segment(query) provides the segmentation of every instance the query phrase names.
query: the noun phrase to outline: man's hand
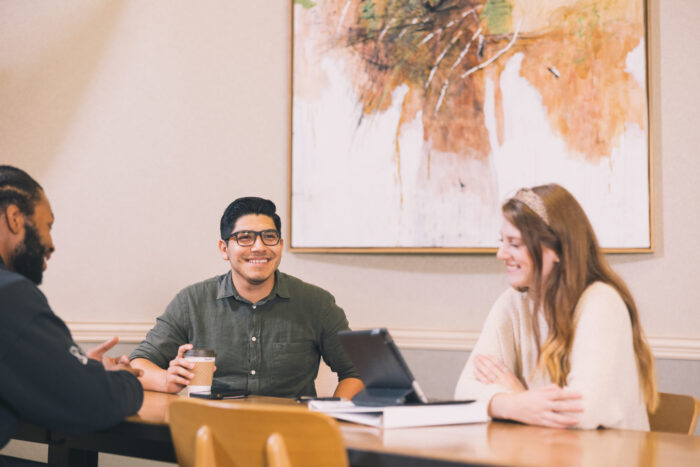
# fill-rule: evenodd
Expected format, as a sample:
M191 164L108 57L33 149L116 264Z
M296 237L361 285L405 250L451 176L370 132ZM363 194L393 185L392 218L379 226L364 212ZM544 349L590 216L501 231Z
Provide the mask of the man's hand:
M526 387L522 383L508 367L504 363L501 359L494 356L484 355L475 355L474 362L474 373L477 380L484 384L497 384L506 388L513 392L525 391Z
M169 362L169 366L165 374L165 390L169 393L177 393L189 384L194 375L190 370L194 369L195 364L186 360L184 357L184 353L188 350L193 349L193 344L182 344L178 349L177 356Z
M513 420L532 425L560 428L567 428L578 424L578 418L573 414L583 412L584 408L580 401L582 397L578 392L561 388L555 384L534 389L507 394L497 394L493 396L489 405L489 415L495 418L501 418Z
M333 397L340 397L346 399L351 399L364 388L364 386L361 380L357 378L345 378L339 382L334 392Z
M104 354L116 345L119 337L115 336L101 344L86 352L87 356L91 359L99 361L102 361Z
M139 377L143 374L142 370L131 367L129 359L125 354L117 358L110 358L103 355L117 344L119 338L115 336L85 353L89 358L101 362L107 371L127 371Z
M143 370L135 368L133 368L130 364L129 358L125 355L116 358L102 357L102 363L107 371L127 371L131 373L137 377L141 377L143 374Z

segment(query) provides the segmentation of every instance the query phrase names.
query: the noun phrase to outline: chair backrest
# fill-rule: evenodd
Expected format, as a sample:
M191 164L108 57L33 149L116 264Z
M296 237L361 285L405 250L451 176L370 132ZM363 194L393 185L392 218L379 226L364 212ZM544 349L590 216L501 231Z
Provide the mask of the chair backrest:
M216 466L261 467L332 466L344 467L348 465L347 455L338 424L335 420L321 413L309 411L306 407L258 403L238 403L226 401L208 401L183 399L172 402L169 406L170 427L178 463L182 467L212 467Z
M692 396L667 393L659 393L659 405L656 411L648 414L651 431L656 431L689 434L693 434L695 430L700 412L700 402Z

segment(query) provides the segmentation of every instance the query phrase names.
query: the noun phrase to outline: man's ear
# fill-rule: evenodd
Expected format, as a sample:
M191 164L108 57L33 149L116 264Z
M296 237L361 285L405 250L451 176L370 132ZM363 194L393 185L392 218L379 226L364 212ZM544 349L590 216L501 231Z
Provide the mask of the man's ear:
M20 234L24 230L25 216L20 210L18 206L14 204L9 204L5 210L3 214L4 219L8 226L8 228L12 234Z
M229 257L227 249L227 242L223 240L219 240L218 247L220 251L223 260L229 260Z

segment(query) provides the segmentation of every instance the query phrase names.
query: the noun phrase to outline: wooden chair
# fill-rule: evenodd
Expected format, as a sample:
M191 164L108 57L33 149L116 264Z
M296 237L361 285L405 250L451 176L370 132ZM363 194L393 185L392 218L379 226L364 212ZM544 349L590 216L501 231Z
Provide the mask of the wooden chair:
M653 413L648 413L651 432L652 431L679 433L692 435L695 430L700 412L700 402L692 396L667 393L659 393L660 399L658 409Z
M338 424L335 420L321 413L313 412L303 407L256 403L233 403L225 401L209 401L184 399L172 402L169 407L170 427L178 462L181 467L210 467L219 466L250 467L275 467L330 466L347 467L348 463L346 452Z

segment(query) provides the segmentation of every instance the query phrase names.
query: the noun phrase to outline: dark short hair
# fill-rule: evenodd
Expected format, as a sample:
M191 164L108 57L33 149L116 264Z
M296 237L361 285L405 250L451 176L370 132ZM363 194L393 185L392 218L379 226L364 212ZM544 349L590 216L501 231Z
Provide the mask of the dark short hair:
M32 177L22 170L8 165L0 165L0 210L4 211L10 204L16 205L24 215L31 216L34 214L34 208L37 202L40 200L43 189Z
M269 216L273 221L277 230L281 232L281 221L276 212L276 206L272 201L257 197L243 197L237 199L228 205L221 219L220 226L221 239L226 240L230 237L237 221L241 217L250 214Z

